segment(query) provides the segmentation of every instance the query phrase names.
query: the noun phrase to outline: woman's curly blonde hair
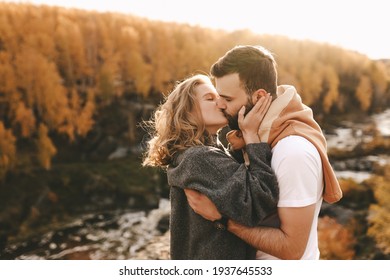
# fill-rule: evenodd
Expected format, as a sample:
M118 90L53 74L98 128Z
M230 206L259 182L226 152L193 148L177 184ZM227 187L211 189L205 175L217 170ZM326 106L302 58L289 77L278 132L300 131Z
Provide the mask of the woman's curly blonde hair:
M212 144L213 141L211 135L207 132L200 112L199 103L196 96L196 86L203 84L212 84L209 77L201 74L197 74L177 84L172 92L166 97L164 101L157 109L150 121L144 123L150 130L151 139L148 141L148 145L143 162L143 166L148 166L167 167L171 162L174 155L179 151L183 150L192 146Z

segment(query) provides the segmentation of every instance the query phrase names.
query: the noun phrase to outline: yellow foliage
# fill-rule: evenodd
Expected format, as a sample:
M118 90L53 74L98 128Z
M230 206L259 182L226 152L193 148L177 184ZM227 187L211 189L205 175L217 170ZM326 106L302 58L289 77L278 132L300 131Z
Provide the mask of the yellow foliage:
M10 57L9 53L2 51L0 51L0 92L7 94L6 100L7 99L12 98L12 92L13 94L16 90L17 81L16 80L14 70L12 66L12 61L11 63L12 58Z
M16 109L14 122L19 124L21 129L21 136L24 137L29 137L35 130L36 120L33 112L31 109L27 108L23 102L19 102Z
M53 63L49 61L35 50L25 46L18 55L17 53L15 68L18 81L18 86L23 93L25 99L25 103L27 107L36 109L39 118L49 125L50 128L59 128L64 121L68 112L67 111L67 100L66 91L61 83L61 79L57 72L56 67Z
M15 145L16 139L10 130L5 128L5 127L2 121L0 121L0 179L2 179L7 172L12 167L15 162L16 158L16 149Z
M327 91L325 95L323 103L323 107L325 112L329 112L333 104L338 100L339 94L338 90L339 84L339 79L337 73L336 73L334 68L328 67L325 70L325 78L324 78L326 85L326 89Z
M368 183L372 186L377 203L370 206L368 220L370 225L368 231L368 235L374 238L378 247L386 254L390 254L390 187L390 173L388 172L390 169L390 164L385 170L384 176L376 176L370 179Z
M387 74L387 70L385 64L382 62L376 62L378 63L373 63L371 64L370 75L377 90L380 96L384 95L386 91L388 80L390 80L390 78Z
M93 115L95 111L95 104L92 98L88 98L90 99L88 100L83 108L80 108L79 114L76 118L77 133L81 136L85 136L91 129L94 124ZM88 95L93 96L93 93Z
M318 228L318 232L319 248L321 256L320 255L321 259L336 260L350 260L354 258L355 254L354 248L356 241L352 231L348 228L340 224L335 220L327 216L319 219Z
M51 140L48 136L48 129L44 124L40 124L38 134L38 141L37 145L38 151L38 158L41 165L47 170L51 168L51 158L55 155L57 151L54 145Z
M369 221L371 225L368 230L368 235L374 238L376 242L378 248L382 250L386 254L390 254L390 211L388 207L376 205L371 205L370 210Z
M299 72L299 76L301 88L298 92L302 92L302 98L304 98L306 105L310 106L317 101L320 95L322 87L323 79L324 78L321 74L321 68L319 64L312 64L307 63L306 65L302 67L301 71Z
M359 184L354 180L350 178L348 179L341 178L340 180L339 178L339 183L344 195L344 196L348 196L349 193L353 191L363 191L366 189L361 185Z
M370 79L366 76L361 76L359 84L356 90L356 96L360 104L361 109L365 111L370 107L373 91L372 91Z

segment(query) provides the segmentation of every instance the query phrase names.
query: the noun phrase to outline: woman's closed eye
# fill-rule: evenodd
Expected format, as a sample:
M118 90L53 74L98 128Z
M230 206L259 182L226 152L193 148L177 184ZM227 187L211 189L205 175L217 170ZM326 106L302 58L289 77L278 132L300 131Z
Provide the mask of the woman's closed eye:
M212 94L208 94L205 96L205 100L210 101L216 101L217 97L216 95Z

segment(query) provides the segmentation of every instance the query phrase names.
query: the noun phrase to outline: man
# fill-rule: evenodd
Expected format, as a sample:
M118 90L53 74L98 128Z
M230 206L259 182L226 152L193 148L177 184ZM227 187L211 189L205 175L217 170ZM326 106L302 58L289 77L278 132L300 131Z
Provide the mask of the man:
M217 90L221 97L218 103L219 108L223 110L229 121L229 126L233 129L238 129L237 122L237 112L244 104L249 110L257 99L269 93L273 96L273 101L259 129L259 136L262 141L267 142L271 145L273 154L271 164L278 180L280 191L277 213L280 221L280 228L261 227L251 228L243 226L236 222L221 215L212 202L205 196L190 190L186 192L189 203L195 212L212 221L220 219L227 221L227 229L258 250L257 259L319 259L317 229L318 217L323 199L330 203L337 202L343 195L326 153L326 142L321 130L313 118L311 109L302 104L300 97L293 86L277 86L277 77L276 64L272 55L265 48L252 46L238 46L229 51L212 66L211 73L215 80ZM236 130L226 135L232 147L236 150L242 146L240 135Z

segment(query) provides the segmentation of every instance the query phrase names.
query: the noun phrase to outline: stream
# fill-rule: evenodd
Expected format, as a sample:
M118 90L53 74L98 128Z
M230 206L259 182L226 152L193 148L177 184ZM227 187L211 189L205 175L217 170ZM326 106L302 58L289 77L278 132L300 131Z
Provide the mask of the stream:
M84 215L59 225L43 234L26 241L11 244L6 247L2 253L1 259L27 259L31 260L42 259L111 259L115 260L136 258L138 252L156 236L161 236L168 228L168 220L170 209L169 200L161 199L159 208L151 211L116 211ZM351 178L358 182L362 181L370 177L373 164L390 164L390 157L387 153L382 155L372 155L357 159L351 159L333 163L338 178ZM370 141L372 136L364 134L366 124L344 123L330 135L326 135L329 148L335 147L347 150L351 150L362 141ZM381 134L386 137L390 137L390 108L380 114L372 116L372 120Z
M374 125L381 136L388 138L390 137L390 108L381 113L371 116L370 120L363 123L357 123L347 122L341 123L342 127L335 129L334 133L330 134L325 134L327 141L328 149L337 148L346 151L352 151L359 143L367 143L373 140L373 136L364 132L370 129L368 128L373 125ZM373 155L357 158L352 158L347 160L334 162L333 167L338 178L350 178L359 183L369 178L372 174L373 165L378 164L382 166L390 163L390 153L385 153L387 154Z
M58 226L57 229L49 231L43 235L19 243L13 244L5 249L3 259L42 260L66 260L84 259L109 260L132 259L142 247L150 241L153 237L160 235L168 229L168 217L170 210L170 205L168 199L160 199L159 208L148 212L144 211L128 211L124 212L118 211L83 215L70 222ZM167 221L161 225L161 221Z

